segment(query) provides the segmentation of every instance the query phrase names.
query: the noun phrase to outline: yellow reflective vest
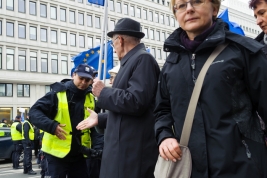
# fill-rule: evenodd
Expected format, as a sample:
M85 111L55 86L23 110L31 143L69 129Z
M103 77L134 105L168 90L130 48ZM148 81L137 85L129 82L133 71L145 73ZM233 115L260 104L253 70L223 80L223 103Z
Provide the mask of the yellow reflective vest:
M19 123L20 125L20 122L14 122L11 126L11 135L12 141L17 141L22 140L22 133L17 130L16 131L16 127Z
M30 126L29 134L29 138L30 140L34 140L34 130L30 122L26 120L25 120L23 124L22 125L22 139L25 139L24 134L24 124L27 122Z
M0 127L8 127L8 125L4 123L0 123Z
M69 153L71 148L72 134L72 127L69 113L68 104L66 93L66 91L62 91L64 92L59 92L57 93L58 103L58 111L56 115L54 120L61 124L66 124L66 126L61 128L65 130L67 134L66 136L65 134L66 140L61 140L55 135L45 132L43 137L42 144L42 151L43 151L54 156L59 158L63 158ZM91 94L87 94L85 99L84 108L84 119L86 119L90 115L88 111L87 112L87 108L94 110L95 104L94 100L94 96ZM82 131L81 142L82 145L88 148L91 148L91 144L90 129L86 129Z

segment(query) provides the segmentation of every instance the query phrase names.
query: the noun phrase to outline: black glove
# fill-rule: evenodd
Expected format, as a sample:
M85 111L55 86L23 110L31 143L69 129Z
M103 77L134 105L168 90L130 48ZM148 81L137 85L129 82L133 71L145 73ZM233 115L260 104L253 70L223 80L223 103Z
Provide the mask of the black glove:
M97 150L88 148L84 146L83 147L82 145L80 150L82 154L86 155L91 158L97 159L101 159L102 155L102 150Z

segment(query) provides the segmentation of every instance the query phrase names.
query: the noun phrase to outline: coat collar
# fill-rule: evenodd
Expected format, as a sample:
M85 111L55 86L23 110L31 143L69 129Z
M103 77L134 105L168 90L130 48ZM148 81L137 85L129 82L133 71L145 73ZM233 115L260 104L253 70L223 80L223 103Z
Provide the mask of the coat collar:
M134 55L137 51L142 50L146 50L145 47L146 46L142 43L141 43L137 45L131 50L122 58L120 64L121 62L121 66L125 66L124 65L128 60L130 57Z

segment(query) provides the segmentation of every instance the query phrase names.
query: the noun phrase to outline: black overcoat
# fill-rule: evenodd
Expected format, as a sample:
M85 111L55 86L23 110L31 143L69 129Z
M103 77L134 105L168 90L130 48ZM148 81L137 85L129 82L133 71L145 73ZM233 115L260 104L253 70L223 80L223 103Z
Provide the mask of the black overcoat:
M214 61L209 68L205 77L202 89L196 110L189 142L189 148L191 152L193 161L192 178L267 178L267 150L264 142L263 135L256 112L257 111L264 121L267 122L267 61L264 53L260 50L263 46L261 44L252 39L229 32L224 23L218 19L213 30L207 38L198 47L193 53L187 50L180 42L180 35L182 29L176 29L165 42L164 47L166 51L171 52L166 61L161 72L157 94L155 113L157 117L155 126L156 136L159 145L164 138L175 138L179 141L190 98L194 87L193 76L197 77L206 60L217 45L226 41L230 43ZM194 74L191 65L194 58L195 64L195 69ZM176 135L172 131L172 125L174 125Z
M149 178L154 177L153 174L154 168L157 158L158 150L153 129L155 121L155 117L153 115L154 104L159 72L160 72L159 67L152 55L146 52L144 44L141 43L128 52L121 60L121 66L113 84L112 88L105 87L101 92L98 98L97 106L101 108L109 110L106 126L105 135L105 141L101 167L100 178Z

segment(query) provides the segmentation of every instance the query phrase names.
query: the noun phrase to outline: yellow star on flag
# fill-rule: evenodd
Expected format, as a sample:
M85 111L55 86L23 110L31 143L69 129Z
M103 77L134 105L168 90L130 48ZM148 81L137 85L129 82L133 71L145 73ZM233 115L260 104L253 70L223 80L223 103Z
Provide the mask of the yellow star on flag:
M85 64L87 61L87 59L85 57L83 61Z
M86 53L86 57L89 57L89 55L90 54Z
M94 54L94 51L92 49L91 53Z

